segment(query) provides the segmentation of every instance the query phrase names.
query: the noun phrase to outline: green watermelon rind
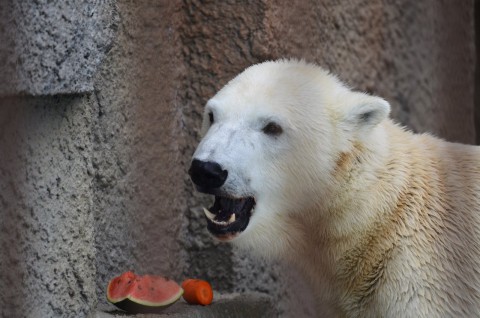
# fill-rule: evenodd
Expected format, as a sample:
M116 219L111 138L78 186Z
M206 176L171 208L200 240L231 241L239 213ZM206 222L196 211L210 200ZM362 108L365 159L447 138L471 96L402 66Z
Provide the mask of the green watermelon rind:
M141 305L152 307L157 307L166 306L171 304L177 301L183 294L184 291L181 287L178 292L170 297L169 299L163 302L152 302L146 301L130 296L129 296L124 299L127 299Z
M111 303L121 309L130 313L158 313L162 311L174 303L179 300L179 299L183 294L183 289L180 289L179 292L164 302L158 303L154 303L140 300L129 296L124 298L120 300L113 301L109 300Z

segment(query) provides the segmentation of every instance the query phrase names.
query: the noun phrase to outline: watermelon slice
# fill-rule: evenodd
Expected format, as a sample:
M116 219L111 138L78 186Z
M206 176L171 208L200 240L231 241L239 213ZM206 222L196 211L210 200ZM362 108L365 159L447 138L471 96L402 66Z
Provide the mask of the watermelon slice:
M112 279L109 283L107 289L107 300L121 309L131 313L158 313L167 306L172 304L178 300L183 294L183 289L177 283L162 276L147 275L141 276L129 271Z

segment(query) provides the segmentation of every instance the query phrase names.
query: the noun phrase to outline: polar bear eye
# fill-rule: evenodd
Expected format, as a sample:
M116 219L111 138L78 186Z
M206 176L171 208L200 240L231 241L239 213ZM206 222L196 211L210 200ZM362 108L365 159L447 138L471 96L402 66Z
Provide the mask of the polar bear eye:
M214 122L214 117L213 112L210 112L208 113L209 119L210 124L213 124Z
M262 130L265 134L273 136L277 136L281 134L283 131L282 127L278 124L274 122L269 122L264 126Z

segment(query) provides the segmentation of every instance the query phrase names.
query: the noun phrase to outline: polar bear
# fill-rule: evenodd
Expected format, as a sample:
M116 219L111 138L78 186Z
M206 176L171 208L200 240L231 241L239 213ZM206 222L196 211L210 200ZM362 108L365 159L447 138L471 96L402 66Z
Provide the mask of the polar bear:
M232 80L206 103L203 123L204 135L193 156L189 174L197 190L215 196L214 205L205 211L208 229L219 240L232 242L263 256L281 258L296 264L312 285L320 316L335 317L480 317L480 148L447 142L427 134L414 134L394 123L388 117L391 106L381 98L353 91L321 67L301 61L281 60L262 63L250 67Z

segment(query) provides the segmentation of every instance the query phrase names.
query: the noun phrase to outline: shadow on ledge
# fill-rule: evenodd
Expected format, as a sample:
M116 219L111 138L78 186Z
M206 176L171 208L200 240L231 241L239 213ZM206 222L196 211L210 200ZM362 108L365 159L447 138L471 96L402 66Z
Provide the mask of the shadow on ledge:
M181 318L185 317L194 318L264 318L277 317L278 315L270 297L264 294L258 293L250 293L246 294L225 294L223 295L215 294L213 303L208 306L189 305L182 298L174 304L168 307L160 314L129 314L120 310L116 310L114 306L99 308L95 313L94 318L125 318L129 317L156 318L166 317L171 318Z

